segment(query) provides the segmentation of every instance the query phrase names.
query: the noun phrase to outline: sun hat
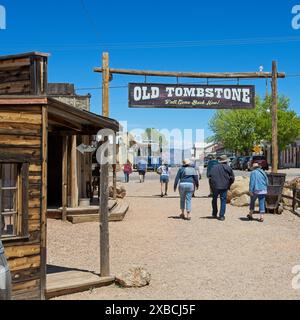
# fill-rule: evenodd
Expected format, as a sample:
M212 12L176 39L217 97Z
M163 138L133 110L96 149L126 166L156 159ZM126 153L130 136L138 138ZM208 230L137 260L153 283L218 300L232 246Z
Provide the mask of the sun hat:
M227 163L228 161L228 157L226 155L222 155L220 158L220 163Z
M186 159L184 160L183 161L183 165L185 166L189 166L191 163L190 159Z

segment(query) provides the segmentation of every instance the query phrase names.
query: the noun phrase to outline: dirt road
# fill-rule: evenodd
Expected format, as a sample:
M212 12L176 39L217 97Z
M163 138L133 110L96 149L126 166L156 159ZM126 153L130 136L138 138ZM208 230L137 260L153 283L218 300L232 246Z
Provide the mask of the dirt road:
M261 299L300 299L300 290L294 290L291 283L293 278L292 269L295 265L300 265L300 219L292 214L276 215L267 215L265 223L249 222L244 219L248 211L246 207L241 209L228 206L226 222L222 222L209 219L211 212L210 199L206 197L208 193L207 180L203 180L193 202L192 222L175 219L179 214L179 196L171 190L167 198L159 198L159 183L153 178L140 185L136 180L127 185L128 191L127 201L130 202L130 210L123 222L110 224L111 257L111 270L113 274L118 274L136 265L145 267L152 275L152 281L149 287L138 289L122 289L114 285L89 292L66 296L60 299ZM97 223L78 225L65 224L59 221L48 221L48 264L99 272L99 227Z

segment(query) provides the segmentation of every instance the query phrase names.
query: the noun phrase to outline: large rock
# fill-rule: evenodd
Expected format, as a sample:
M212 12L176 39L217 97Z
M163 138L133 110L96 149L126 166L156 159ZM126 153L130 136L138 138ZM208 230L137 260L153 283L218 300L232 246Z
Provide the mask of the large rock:
M126 190L124 186L118 185L116 189L117 193L117 198L124 199L126 196ZM109 189L109 197L111 197L112 198L114 194L112 193L114 193L113 186L110 186Z
M284 186L287 188L300 188L300 178L298 178L300 177L296 178L290 181L287 181Z
M249 195L249 188L250 178L248 177L237 177L234 183L228 192L228 194L227 199L229 204L233 199L241 197L243 195Z
M243 194L242 196L235 198L231 200L231 204L232 206L241 207L249 206L250 204L250 196L246 194Z
M282 202L285 206L292 207L293 205L293 200L289 198L286 198L285 196L293 198L293 193L292 189L285 187L283 188L282 197Z
M135 267L133 268L119 276L116 277L116 282L121 286L125 288L138 287L144 287L150 284L151 278L151 274L144 269L140 267Z

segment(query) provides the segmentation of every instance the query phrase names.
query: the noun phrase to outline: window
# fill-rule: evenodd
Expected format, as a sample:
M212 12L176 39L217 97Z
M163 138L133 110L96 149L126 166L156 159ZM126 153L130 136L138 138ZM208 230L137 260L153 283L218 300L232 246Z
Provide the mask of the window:
M0 234L1 238L6 238L24 236L27 234L28 230L27 224L28 214L28 195L27 197L28 189L28 164L6 163L0 163Z

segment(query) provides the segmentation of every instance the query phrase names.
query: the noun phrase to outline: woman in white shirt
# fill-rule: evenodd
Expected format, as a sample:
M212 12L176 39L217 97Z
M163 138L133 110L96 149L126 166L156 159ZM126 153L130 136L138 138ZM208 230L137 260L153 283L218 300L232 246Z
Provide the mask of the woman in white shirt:
M165 163L157 169L157 171L160 175L161 191L161 197L168 196L168 188L170 176L170 169L168 164L166 163ZM164 188L165 186L165 190Z

